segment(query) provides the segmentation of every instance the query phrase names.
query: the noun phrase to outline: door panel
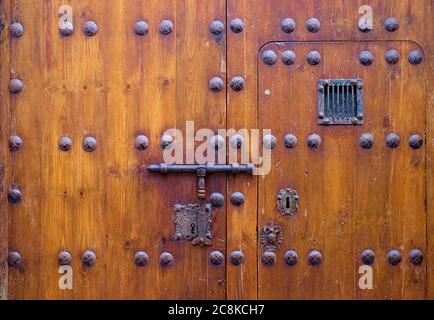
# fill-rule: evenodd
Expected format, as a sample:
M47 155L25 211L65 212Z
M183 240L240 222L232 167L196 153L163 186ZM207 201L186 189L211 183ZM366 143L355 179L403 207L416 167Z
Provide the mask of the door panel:
M258 60L258 82L259 116L261 128L271 128L278 140L277 147L273 152L271 173L259 181L259 228L271 222L282 227L283 241L277 252L277 264L273 267L259 265L259 297L269 299L305 299L330 298L341 299L364 298L406 298L421 299L425 297L426 264L412 265L409 260L410 250L417 249L426 252L426 202L425 148L414 150L409 147L409 137L414 134L425 136L426 113L424 99L424 70L422 65L412 65L404 58L394 65L389 65L383 57L388 50L395 49L405 58L411 50L421 50L415 43L403 41L389 42L293 42L271 43L262 48ZM319 125L318 100L318 82L322 79L363 79L364 123L360 125ZM373 265L374 290L361 290L358 285L361 254L367 248L375 252L375 261ZM299 210L293 217L283 216L277 211L276 196L282 188L294 188L299 196ZM296 55L295 63L287 66L279 60L272 66L265 64L262 56L271 50L279 55L290 50ZM283 256L287 250L295 250L299 257L297 265L290 267L284 263ZM394 267L387 262L387 253L394 248L402 254L402 262ZM369 50L375 58L373 64L366 66L359 63L359 53ZM371 134L375 140L371 149L362 149L359 140L363 134ZM386 146L386 137L393 132L402 140L397 148ZM322 260L319 266L309 265L309 254L316 250L322 254ZM285 147L284 138L288 134L294 134L298 140L297 147L289 149ZM310 65L306 58L314 50L322 56L319 65ZM316 133L322 141L316 150L308 146L308 137ZM260 248L260 259L263 252Z

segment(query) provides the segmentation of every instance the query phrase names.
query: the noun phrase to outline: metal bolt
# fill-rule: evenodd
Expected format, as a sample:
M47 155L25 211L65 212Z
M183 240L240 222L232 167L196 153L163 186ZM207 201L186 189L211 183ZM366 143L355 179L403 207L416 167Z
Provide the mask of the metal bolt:
M231 88L235 91L238 92L243 90L245 85L245 81L243 77L239 76L236 76L231 79L230 84Z
M163 268L169 268L173 266L174 262L174 258L172 254L168 252L165 252L161 254L159 259L160 265Z
M423 144L423 140L421 136L417 134L414 134L409 137L409 144L410 148L415 149L413 150L419 149L421 148Z
M308 144L309 148L314 149L314 150L319 148L322 142L322 141L320 136L316 134L313 134L308 137Z
M316 33L316 32L320 31L320 21L318 19L314 18L311 18L307 20L306 25L307 30L312 33Z
M215 251L210 253L209 258L210 263L215 266L220 266L224 264L224 254L219 251Z
M164 35L170 35L168 34L172 33L174 27L173 23L169 20L162 20L160 24L160 33Z
M64 21L59 28L60 35L64 37L68 37L72 35L74 33L74 29L73 24L69 21Z
M307 58L307 62L311 65L316 65L320 64L321 60L321 54L317 51L312 51L308 54Z
M214 92L219 92L224 89L225 86L224 81L222 78L218 77L213 77L209 82L209 89Z
M277 140L275 136L270 134L268 134L263 137L263 144L265 148L270 150L276 148L277 144Z
M245 259L244 253L242 251L238 250L231 252L231 261L232 265L237 266L238 266L244 263Z
M86 21L84 24L83 28L85 35L91 37L96 35L98 31L98 27L96 23L93 21Z
M424 257L424 256L421 250L417 249L412 249L410 253L410 262L414 265L420 265L423 263Z
M93 251L89 250L87 250L83 253L82 258L82 262L84 266L89 268L94 266L96 262L96 255Z
M230 24L230 27L232 31L233 32L237 34L237 33L241 33L244 29L244 22L240 18L236 18L232 20Z
M61 151L67 152L71 150L72 148L72 143L73 143L71 138L66 136L60 139L58 143L58 146Z
M396 266L397 265L401 262L402 258L401 254L399 251L395 250L390 250L387 256L387 261L388 259L389 264Z
M140 20L135 23L135 34L139 36L143 36L147 34L149 30L149 26L147 22L143 20Z
M388 50L385 55L385 59L388 64L393 65L398 63L400 59L400 55L398 51L394 49L390 49L392 50Z
M374 143L374 137L373 135L369 133L364 133L366 134L362 134L359 140L359 142L360 146L364 149L370 149L373 147Z
M295 30L296 26L296 22L291 18L286 18L281 21L281 30L286 33L291 33Z
M394 32L398 30L399 28L399 23L398 19L397 19L393 17L389 17L384 21L384 25L385 29L389 32Z
M285 263L289 266L295 266L298 262L298 256L297 252L293 250L288 250L284 255L284 259Z
M323 259L322 255L319 251L315 250L311 252L310 251L308 258L309 264L312 266L317 266L321 264Z
M160 147L163 149L167 149L171 147L174 142L174 138L170 135L163 135L160 140Z
M225 27L221 20L215 20L210 23L209 30L213 35L218 36L222 35L224 33Z
M209 141L210 146L215 148L215 150L221 150L225 145L225 140L222 136L218 135L215 135L211 137Z
M17 38L21 37L22 36L24 32L24 28L22 24L18 22L15 22L10 25L10 33L12 37Z
M277 61L277 53L272 50L267 50L262 53L263 62L268 65L274 65Z
M408 60L411 64L416 65L420 64L421 63L423 59L423 55L421 51L417 50L413 50L409 53L408 58Z
M225 201L224 196L220 193L216 192L216 193L211 194L210 199L210 201L213 207L215 208L219 208L224 206Z
M9 139L9 148L11 152L15 152L20 150L22 148L23 144L23 140L21 137L17 136L11 136Z
M366 249L366 250L362 252L361 256L361 260L364 265L373 265L373 264L375 260L375 252L370 249Z
M11 252L8 254L8 258L7 260L9 267L16 269L20 268L22 264L22 258L19 252Z
M270 251L267 251L262 254L261 260L264 265L270 267L275 265L276 261L276 255L274 252Z
M232 136L230 140L230 143L233 149L241 149L243 147L244 143L244 138L240 134L236 134Z
M15 205L19 204L22 200L22 193L18 187L11 187L8 193L8 201L10 205Z
M18 79L14 78L16 79L11 79L9 85L9 89L10 93L14 94L18 94L19 93L23 90L24 86L22 80Z
M83 143L82 146L84 150L84 151L89 152L93 152L96 150L97 144L96 138L92 137L86 137L83 139Z
M59 267L60 266L64 266L71 265L72 263L72 255L67 251L63 251L59 253L57 259Z
M298 141L297 137L293 134L287 134L284 138L284 143L286 148L291 149L295 148L297 146L298 142Z
M400 144L401 140L400 136L395 133L390 133L386 138L386 145L391 148L397 148Z
M372 64L374 60L374 56L373 55L370 51L366 50L365 50L361 52L359 58L360 63L365 66L368 66Z
M282 62L286 65L291 65L295 63L296 61L296 55L293 51L289 50L286 51L285 51L281 54L281 58Z
M148 254L147 253L143 251L140 251L135 254L134 261L136 265L136 266L140 267L144 267L148 264L149 258Z
M243 205L245 201L245 199L243 193L240 192L236 192L232 194L231 198L231 202L233 206L239 207Z
M149 139L144 135L138 135L135 140L135 148L139 151L143 151L147 149L149 145Z

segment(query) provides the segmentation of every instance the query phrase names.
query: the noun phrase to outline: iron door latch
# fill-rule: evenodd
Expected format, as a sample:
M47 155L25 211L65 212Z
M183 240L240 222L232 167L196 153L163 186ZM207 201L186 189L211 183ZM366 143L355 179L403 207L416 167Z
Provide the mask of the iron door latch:
M206 176L219 173L234 174L245 174L252 175L254 171L255 166L250 164L240 165L235 164L229 165L214 164L194 165L179 165L155 164L147 167L148 171L153 173L168 174L195 174L198 178L197 196L199 203L187 204L188 205L175 204L174 209L175 233L175 239L179 241L182 240L190 240L194 246L209 246L212 242L212 234L211 230L212 218L212 205L206 202Z

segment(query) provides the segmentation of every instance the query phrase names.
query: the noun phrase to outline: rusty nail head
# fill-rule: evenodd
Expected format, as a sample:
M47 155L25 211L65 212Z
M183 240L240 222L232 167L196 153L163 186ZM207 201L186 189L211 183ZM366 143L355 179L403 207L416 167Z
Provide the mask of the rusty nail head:
M96 262L96 255L93 251L89 250L87 250L83 253L82 258L82 262L84 266L89 268L94 266Z
M148 254L147 253L143 251L140 251L135 254L134 261L136 265L136 266L140 267L144 267L148 264L149 258Z

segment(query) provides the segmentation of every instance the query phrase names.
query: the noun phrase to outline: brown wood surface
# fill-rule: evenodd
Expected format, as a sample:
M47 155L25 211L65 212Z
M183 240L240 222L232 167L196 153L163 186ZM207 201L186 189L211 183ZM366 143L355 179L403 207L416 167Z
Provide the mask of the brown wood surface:
M0 33L0 130L2 145L0 152L1 179L0 236L0 298L19 299L191 299L252 299L261 298L294 299L339 298L360 299L434 299L433 249L434 159L434 52L432 20L434 4L432 0L311 0L297 1L275 0L96 0L1 0L0 15L6 28ZM163 161L159 140L165 130L174 127L184 130L187 119L195 121L196 128L271 128L278 139L273 169L269 177L215 176L207 179L207 193L223 192L227 205L214 211L213 246L198 249L185 242L174 242L173 204L196 202L196 178L192 176L160 176L141 172L144 165ZM325 128L316 126L316 80L320 77L351 77L356 73L380 94L368 92L375 106L368 106L370 120L363 127ZM264 268L259 260L262 249L258 242L258 228L271 220L284 224L284 242L279 250L276 268ZM300 214L294 219L280 218L275 209L276 191L295 183L300 194ZM262 48L274 40L285 44L269 44L277 51L293 46L298 58L296 67L264 67L259 56ZM357 286L360 250L371 247L376 253L374 291L360 291ZM74 291L59 291L57 254L64 249L73 253ZM209 92L208 80L218 75L227 81L238 74L246 78L244 91ZM74 36L61 38L58 28L58 8L66 3L74 9ZM365 34L358 30L359 7L367 3L374 8L374 30ZM415 130L426 131L426 144L416 152L407 148L407 135ZM314 47L324 55L326 63L314 68L304 64L307 51ZM324 137L322 148L315 153L306 148L306 136L316 130ZM214 18L226 24L225 36L218 44L207 28ZM391 45L402 53L400 65L386 66L382 53ZM358 137L364 131L374 131L376 146L368 151L358 148ZM425 52L423 64L411 67L406 60L408 50L419 47ZM424 250L425 264L415 268L408 263L408 253L413 247ZM282 256L286 249L297 249L301 263L292 269L284 265ZM307 253L314 248L324 252L324 265L314 268L307 265ZM400 267L389 267L385 261L388 249L400 249L404 256ZM8 205L7 192L11 185L21 187L24 200L17 206ZM359 51L368 48L375 53L375 63L366 69L357 62ZM384 146L385 135L393 130L401 134L402 145L391 151ZM9 251L20 251L24 263L20 269L7 268L6 258ZM96 251L97 263L93 268L82 268L81 255L87 248ZM294 129L300 141L296 150L285 150L282 137ZM8 81L16 76L24 80L25 89L16 96L9 95ZM171 269L162 269L157 259L164 250L173 253L176 262ZM150 256L149 266L137 269L132 258L138 250L145 250ZM214 268L207 259L212 250L224 252L225 266ZM134 22L144 18L151 28L144 38L134 35ZM85 37L81 25L87 20L95 20L99 28L97 36ZM22 137L25 145L17 152L8 151L8 137L15 134ZM97 151L88 154L80 147L85 136L97 137ZM150 138L149 149L139 152L133 147L136 135L144 134ZM292 16L298 27L289 35L280 30L281 19ZM313 34L306 31L305 21L313 16L321 20L321 32ZM400 20L400 29L390 34L381 23L391 15ZM8 26L17 20L25 26L22 38L11 38ZM58 150L58 139L67 135L73 138L73 149L67 153ZM242 249L247 260L240 266L230 265L230 252ZM159 22L169 18L175 25L172 35L159 34ZM246 200L242 207L231 206L230 195L237 191L243 192ZM233 18L242 18L245 31L235 34L228 27ZM272 96L265 99L263 89L271 89ZM293 105L287 99L301 101ZM285 112L288 107L296 117Z

